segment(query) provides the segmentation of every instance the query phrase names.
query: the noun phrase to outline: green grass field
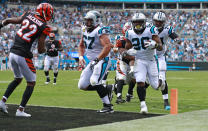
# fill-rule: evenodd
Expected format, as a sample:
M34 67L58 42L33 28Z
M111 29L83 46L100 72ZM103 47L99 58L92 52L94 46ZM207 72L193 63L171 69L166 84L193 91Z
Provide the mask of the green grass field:
M79 90L77 87L78 80L81 72L75 71L59 71L59 74L57 82L58 84L54 86L51 82L48 86L44 84L45 80L44 71L37 71L37 81L35 89L31 98L28 104L33 105L55 106L64 107L78 108L87 109L94 109L96 110L102 107L101 102L96 92L90 92ZM169 87L169 91L172 88L178 88L179 97L178 95L179 110L178 108L179 113L187 112L197 110L208 109L208 88L208 72L201 72L173 71L175 72L169 71L167 74L167 79ZM167 114L170 112L163 109L163 102L161 92L153 89L150 86L147 90L147 95L146 100L149 112L152 113L158 113ZM120 105L115 104L115 96L113 102L115 111L140 112L139 100L135 91L134 93L135 98L129 103L119 104ZM13 80L13 73L10 71L0 71L0 97L2 96L6 89L10 81ZM9 98L7 103L19 104L26 86L25 79L21 84L14 92ZM108 83L114 83L115 72L110 72L108 79ZM127 91L127 86L125 86L123 90L123 96L125 96ZM53 74L50 70L51 81L53 78Z

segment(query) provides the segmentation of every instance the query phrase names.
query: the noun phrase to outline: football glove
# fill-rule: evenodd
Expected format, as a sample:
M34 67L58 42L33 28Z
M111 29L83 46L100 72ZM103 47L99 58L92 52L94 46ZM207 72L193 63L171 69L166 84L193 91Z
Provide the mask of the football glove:
M144 42L144 47L148 49L153 49L157 47L157 45L156 41L152 40L147 40L149 41Z
M99 59L97 58L91 62L90 65L90 69L93 70L95 65L99 62Z

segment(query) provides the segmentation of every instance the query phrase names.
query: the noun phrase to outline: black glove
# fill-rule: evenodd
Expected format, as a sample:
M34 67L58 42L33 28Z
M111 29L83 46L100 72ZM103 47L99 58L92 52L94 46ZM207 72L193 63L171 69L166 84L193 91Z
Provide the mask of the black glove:
M90 65L90 69L93 70L95 65L99 62L99 59L97 58L91 62Z

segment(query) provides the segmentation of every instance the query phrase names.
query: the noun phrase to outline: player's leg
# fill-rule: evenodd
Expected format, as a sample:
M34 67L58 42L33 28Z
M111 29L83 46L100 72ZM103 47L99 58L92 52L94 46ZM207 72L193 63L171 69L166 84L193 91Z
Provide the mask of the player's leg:
M159 79L162 79L160 80L165 82L165 88L162 92L161 90L162 94L162 95L164 102L164 106L165 110L170 110L170 107L168 99L168 85L166 79L166 75L167 65L165 59L165 57L160 57L159 59L158 57L159 63Z
M45 57L44 66L44 72L46 77L46 81L45 84L48 84L50 81L49 73L50 63L51 65L50 57L48 56Z
M146 96L146 92L145 83L147 72L147 62L143 60L137 60L135 61L136 63L134 75L137 83L137 92L140 102L140 106L141 108L140 113L144 114L148 113L147 105L146 104L145 100Z
M53 68L54 78L53 85L56 85L56 83L58 75L58 67L59 61L59 57L57 56L58 57L54 57L53 60Z
M129 102L130 102L130 101L133 97L133 90L136 83L135 79L132 79L129 84L128 92L126 96L126 101Z
M1 101L0 102L0 107L4 113L8 113L7 108L5 104L7 100L12 93L15 89L21 82L23 77L19 69L19 67L15 60L16 60L16 58L14 54L12 53L10 53L10 57L9 58L11 65L12 68L14 73L14 77L15 77L13 81L8 85L8 87L5 92Z
M104 76L107 71L107 70L110 66L110 61L109 57L108 57L104 58L104 60L102 60L96 65L95 65L92 76L91 75L90 82L93 87L96 87L97 92L103 103L103 108L97 112L100 113L111 113L115 112L113 110L113 105L111 104L112 96L112 90L113 90L112 86L108 86L104 87L101 82L102 82L102 80Z
M124 62L120 60L118 60L117 63L117 77L116 75L117 81L117 98L116 102L117 104L122 103L126 102L125 101L125 100L122 99L122 92L124 84L125 84L127 72L127 64Z
M147 72L147 76L149 80L149 82L152 88L154 88L156 91L158 89L159 81L158 74L159 76L158 67L156 61L148 61Z

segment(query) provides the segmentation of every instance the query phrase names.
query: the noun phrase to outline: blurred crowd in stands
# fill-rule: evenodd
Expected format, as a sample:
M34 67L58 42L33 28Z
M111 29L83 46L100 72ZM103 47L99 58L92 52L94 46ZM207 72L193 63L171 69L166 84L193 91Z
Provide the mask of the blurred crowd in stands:
M167 12L167 19L166 24L173 26L175 30L179 35L182 42L179 46L171 40L168 41L167 46L167 61L181 61L204 62L208 62L208 12L199 10L195 11L186 11L176 10ZM60 39L64 48L64 51L60 53L60 67L63 69L75 69L78 65L76 60L70 56L68 52L77 51L81 35L81 30L83 21L83 17L87 11L70 10L65 6L62 8L56 8L55 13L54 22L51 24L57 28L56 39ZM126 22L130 21L132 14L139 11L117 11L101 10L103 25L109 26L111 30L111 38L113 44L114 42L114 36L120 34L123 26ZM2 29L0 33L0 57L7 57L10 49L14 41L15 33L19 25L9 25ZM19 8L8 8L0 6L0 20L10 17L22 15L24 11L34 11L36 8L30 8L27 6L19 6ZM38 55L36 49L33 53L36 67L42 68L44 67L39 67L43 62L44 55ZM142 12L148 17L148 21L151 22L151 19L155 11L146 11ZM112 58L115 59L115 54ZM36 46L34 43L34 49Z

